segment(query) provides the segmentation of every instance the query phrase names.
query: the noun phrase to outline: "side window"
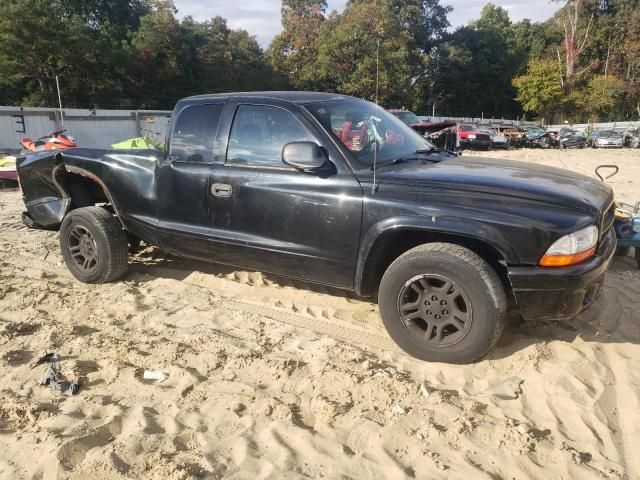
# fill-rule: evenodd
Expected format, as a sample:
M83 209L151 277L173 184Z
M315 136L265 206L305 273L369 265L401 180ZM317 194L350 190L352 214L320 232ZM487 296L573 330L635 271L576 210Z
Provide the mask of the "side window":
M213 159L213 146L223 105L219 104L191 105L181 112L178 118L171 138L170 153L174 160L178 162L201 163L211 163Z
M277 107L248 105L241 105L237 108L229 138L229 144L227 154L227 163L263 166L270 166L283 167L282 152L284 146L288 143L296 141L313 141L312 137L302 124L288 111Z

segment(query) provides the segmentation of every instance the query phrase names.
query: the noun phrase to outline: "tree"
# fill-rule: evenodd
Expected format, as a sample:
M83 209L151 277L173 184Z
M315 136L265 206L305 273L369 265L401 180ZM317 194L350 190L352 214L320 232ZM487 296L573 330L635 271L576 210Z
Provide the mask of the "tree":
M440 108L441 113L456 115L480 115L500 117L505 116L514 117L522 112L515 100L516 95L511 80L521 71L528 55L515 41L514 27L509 18L506 9L488 3L483 9L478 20L471 22L468 26L459 28L447 37L441 51L443 56L438 73L439 78L438 83L442 86L445 100Z
M408 60L410 55L408 33L402 30L388 10L388 6L382 3L364 3L356 2L348 5L342 15L335 19L335 27L329 31L324 32L317 44L317 57L312 66L307 82L319 89L339 92L372 100L376 97L376 76L379 80L379 100L384 104L392 104L400 102L407 98L411 83L411 68Z
M578 100L579 105L588 116L590 121L595 121L602 120L606 121L615 119L620 114L619 107L625 92L625 87L624 82L620 79L610 75L595 75L588 83L587 87Z
M529 62L527 71L525 74L515 78L513 83L518 92L517 98L525 111L531 112L548 120L557 112L562 108L562 103L564 96L564 92L560 80L562 73L561 68L555 60L533 60Z
M316 42L322 32L325 21L324 15L327 5L325 0L282 0L282 23L285 30L275 37L270 46L267 54L275 71L287 77L294 87L304 89L309 88L313 76L309 74L309 65L314 62L317 55L317 47Z

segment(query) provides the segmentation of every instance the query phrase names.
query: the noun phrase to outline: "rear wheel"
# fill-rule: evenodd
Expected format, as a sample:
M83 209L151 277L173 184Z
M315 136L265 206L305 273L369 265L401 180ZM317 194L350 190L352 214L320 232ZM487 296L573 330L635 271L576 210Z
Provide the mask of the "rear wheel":
M505 293L499 278L490 265L472 251L458 245L443 243L432 243L419 246L407 252L394 261L385 273L380 284L379 303L382 320L389 334L402 349L411 355L422 360L452 363L471 363L483 357L497 341L503 330L506 318L507 305Z
M63 221L60 228L60 245L63 257L70 272L79 280L86 283L104 283L112 281L123 275L127 269L128 259L128 245L125 232L117 219L104 208L95 206L76 209L69 212Z

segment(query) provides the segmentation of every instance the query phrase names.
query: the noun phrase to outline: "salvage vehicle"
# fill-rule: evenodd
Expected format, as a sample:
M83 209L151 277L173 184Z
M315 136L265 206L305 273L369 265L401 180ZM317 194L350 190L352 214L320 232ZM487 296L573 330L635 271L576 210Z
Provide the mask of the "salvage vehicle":
M628 146L632 148L640 148L640 128L632 128L627 132L628 138Z
M408 110L400 109L391 109L387 110L402 121L402 122L411 127L424 123L428 123L422 120L414 113Z
M491 147L491 136L489 133L485 133L477 129L474 125L466 124L459 124L457 128L458 136L458 141L460 149L487 150Z
M556 142L555 142L560 149L577 148L584 148L586 143L584 135L580 132L572 129L564 128L559 131Z
M552 147L553 141L546 129L539 127L531 127L526 130L523 146L527 148L542 148L546 149Z
M221 263L354 291L358 296L377 298L383 323L393 340L410 355L429 361L468 363L482 358L499 339L510 310L527 319L563 320L574 317L596 301L617 242L612 225L615 209L612 188L597 180L569 171L525 163L459 156L440 150L394 116L371 102L337 94L301 92L259 92L196 96L177 102L166 139L166 153L155 150L108 150L79 148L56 152L40 152L18 158L18 168L26 209L22 220L31 227L59 229L60 248L67 267L78 280L89 283L111 282L126 274L129 246L139 239L172 254Z
M499 126L495 128L496 132L506 137L508 142L508 145L512 147L520 147L524 145L525 139L525 131L519 127L513 126Z
M389 112L398 118L404 123L409 126L417 132L424 136L427 136L431 133L435 131L433 126L437 126L443 122L435 123L429 122L421 119L414 113L410 111L406 110L398 110L390 109Z
M624 148L624 132L608 129L610 130L604 130L599 132L596 137L592 144L593 148Z
M424 132L423 136L429 140L429 142L444 150L453 153L460 153L460 149L459 140L457 132L457 123L452 121L441 121L439 122L430 123L424 128Z
M480 130L479 129L480 133L485 133L490 135L491 145L491 149L507 149L509 146L508 140L506 136L500 133L495 129L493 130Z

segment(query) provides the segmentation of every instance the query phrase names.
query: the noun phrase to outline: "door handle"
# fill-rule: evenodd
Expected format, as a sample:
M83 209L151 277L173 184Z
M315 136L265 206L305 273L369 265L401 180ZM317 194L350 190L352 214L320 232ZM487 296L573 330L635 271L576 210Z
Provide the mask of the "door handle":
M230 184L226 184L215 183L211 185L211 192L213 196L225 198L230 197L232 193L232 188Z

